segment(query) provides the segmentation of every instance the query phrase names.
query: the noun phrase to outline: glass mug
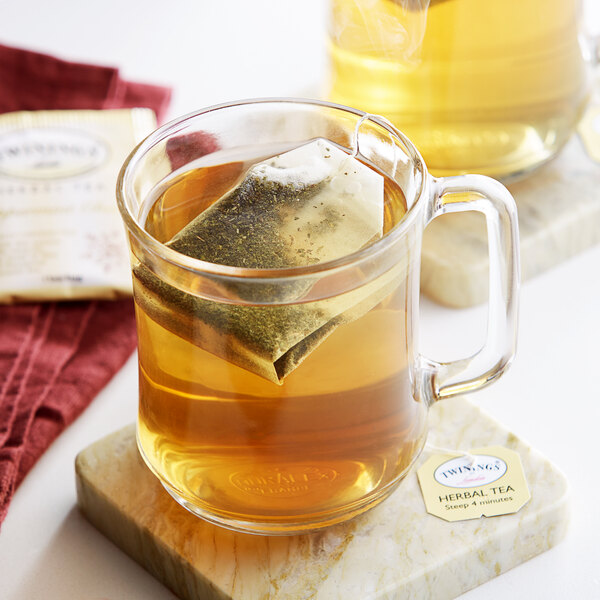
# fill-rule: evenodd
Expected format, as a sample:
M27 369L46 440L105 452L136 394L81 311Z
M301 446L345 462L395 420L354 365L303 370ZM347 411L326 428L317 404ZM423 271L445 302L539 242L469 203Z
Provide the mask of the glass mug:
M330 99L385 116L410 137L435 175L475 172L506 179L518 176L549 160L564 144L575 127L590 93L591 71L583 56L599 52L581 34L581 1L577 0L333 0L329 34L331 66Z
M378 504L394 490L416 460L426 440L426 408L438 399L478 389L498 377L513 358L516 336L518 277L517 219L513 199L501 184L480 174L433 179L411 141L383 119L319 100L264 99L219 105L184 117L159 128L135 149L124 164L117 185L118 203L130 244L138 333L140 392L137 437L142 457L170 494L187 509L209 521L239 531L273 535L306 532L347 520ZM168 245L178 230L220 197L248 166L248 157L270 156L317 138L357 152L357 158L385 178L384 228L380 239L340 258L316 264L283 268L248 268L211 263L181 254ZM489 228L490 292L487 342L474 357L441 364L422 356L415 347L418 311L421 233L429 221L444 213L467 210L484 212ZM240 232L241 254L250 256Z

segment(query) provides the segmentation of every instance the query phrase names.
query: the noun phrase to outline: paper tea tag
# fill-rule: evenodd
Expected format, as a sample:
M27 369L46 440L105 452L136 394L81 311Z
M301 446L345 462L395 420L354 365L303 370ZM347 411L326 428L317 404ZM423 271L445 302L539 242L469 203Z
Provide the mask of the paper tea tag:
M600 106L596 105L592 105L587 110L578 127L578 131L589 156L595 161L600 163Z
M448 521L475 519L484 516L488 517L514 513L521 509L531 498L519 456L516 452L500 446L472 449L470 455L458 454L437 454L430 457L417 472L420 485L426 506L427 512Z

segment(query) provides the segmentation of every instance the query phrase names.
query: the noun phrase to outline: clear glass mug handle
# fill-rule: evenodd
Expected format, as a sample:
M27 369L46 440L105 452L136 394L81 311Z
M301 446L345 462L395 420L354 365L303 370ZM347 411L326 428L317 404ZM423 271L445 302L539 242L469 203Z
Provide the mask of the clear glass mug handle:
M426 397L433 401L479 389L499 377L506 369L512 360L516 347L518 316L518 294L520 282L519 246L517 211L514 199L506 188L496 180L480 175L463 175L433 180L433 202L429 222L440 215L453 212L478 211L485 215L487 226L489 262L489 292L487 333L485 343L479 351L470 357L449 362L437 362L423 357L426 388Z

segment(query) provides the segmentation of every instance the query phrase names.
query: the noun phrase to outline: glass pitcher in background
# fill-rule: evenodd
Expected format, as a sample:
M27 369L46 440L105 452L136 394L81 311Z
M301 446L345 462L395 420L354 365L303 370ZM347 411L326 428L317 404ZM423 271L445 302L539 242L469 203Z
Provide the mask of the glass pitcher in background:
M330 94L332 100L386 116L415 142L434 175L446 175L473 171L504 179L521 175L550 159L565 143L578 120L589 96L591 78L580 33L581 0L333 0L329 35L332 80Z

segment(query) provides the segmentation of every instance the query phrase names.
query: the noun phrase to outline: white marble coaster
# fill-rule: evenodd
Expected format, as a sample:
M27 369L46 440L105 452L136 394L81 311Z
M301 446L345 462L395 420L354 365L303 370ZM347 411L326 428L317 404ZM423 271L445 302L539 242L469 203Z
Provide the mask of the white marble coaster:
M527 178L508 186L516 201L519 215L522 276L523 280L533 277L578 253L600 242L600 163L593 161L586 152L579 135L574 135L558 157ZM432 299L448 306L467 307L487 301L488 285L487 235L483 216L472 212L445 215L433 221L425 231L423 242L421 281L421 290Z
M235 533L204 522L181 508L164 490L138 457L133 426L115 433L83 450L76 459L78 501L81 511L104 534L184 600L305 600L398 600L414 598L451 599L552 547L565 535L568 518L566 479L542 456L465 399L444 400L430 410L431 444L457 449L500 444L519 452L532 495L530 502L516 514L450 523L426 513L414 470L392 496L371 511L350 522L315 534L287 537L264 537ZM419 461L428 457L425 451Z

